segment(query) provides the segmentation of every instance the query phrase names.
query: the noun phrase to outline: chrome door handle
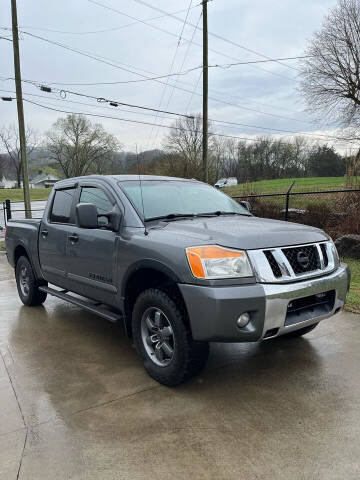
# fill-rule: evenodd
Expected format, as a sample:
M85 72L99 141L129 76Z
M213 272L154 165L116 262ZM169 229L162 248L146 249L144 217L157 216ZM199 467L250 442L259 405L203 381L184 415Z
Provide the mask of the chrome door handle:
M74 234L73 235L69 235L69 238L72 243L74 243L78 242L79 238L78 235Z
M48 231L46 230L42 230L41 232L41 236L44 238L46 238L48 235Z

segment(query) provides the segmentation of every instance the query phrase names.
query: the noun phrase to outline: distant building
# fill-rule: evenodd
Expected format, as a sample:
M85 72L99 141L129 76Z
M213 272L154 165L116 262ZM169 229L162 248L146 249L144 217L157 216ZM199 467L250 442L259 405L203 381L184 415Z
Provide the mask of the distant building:
M4 176L2 177L4 178L0 179L0 188L4 188L2 189L9 188L7 189L13 188L17 188L17 181L12 179L9 179Z
M39 174L30 181L30 188L52 188L53 186L59 179L57 176L50 174Z

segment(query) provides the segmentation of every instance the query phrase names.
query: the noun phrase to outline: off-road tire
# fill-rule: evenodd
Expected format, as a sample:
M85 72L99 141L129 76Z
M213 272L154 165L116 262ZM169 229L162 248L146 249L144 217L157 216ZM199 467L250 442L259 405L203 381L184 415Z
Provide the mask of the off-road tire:
M192 338L190 330L187 324L186 313L180 301L172 298L168 294L161 290L157 289L148 289L140 294L135 303L132 316L132 324L133 340L136 348L143 362L144 367L150 376L160 383L167 386L175 386L198 374L203 368L207 361L209 353L209 344L206 342L195 342ZM165 366L159 366L152 360L144 345L141 330L141 324L144 313L150 308L157 308L163 311L172 327L172 333L174 340L174 354L169 364Z
M40 285L45 285L45 282L41 283L36 279L32 266L27 257L21 256L18 260L16 264L15 270L15 274L18 292L20 298L23 304L27 306L37 306L42 305L45 301L47 297L47 293L40 291L39 288ZM25 292L21 285L21 272L24 272L24 268L27 276L27 282L28 286Z
M282 336L284 338L296 338L304 335L310 332L316 328L318 324L319 323L314 323L316 324L311 325L295 331L291 332L288 333Z

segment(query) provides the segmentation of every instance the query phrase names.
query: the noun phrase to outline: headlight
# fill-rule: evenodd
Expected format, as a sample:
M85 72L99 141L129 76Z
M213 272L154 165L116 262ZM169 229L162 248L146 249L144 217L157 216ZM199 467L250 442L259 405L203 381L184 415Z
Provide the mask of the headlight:
M245 251L228 249L214 245L212 246L199 246L186 248L186 253L191 270L193 275L198 278L215 279L230 278L249 277L254 276L246 253Z
M331 242L331 246L334 262L335 267L338 267L340 264L340 260L336 246L332 239L329 241Z

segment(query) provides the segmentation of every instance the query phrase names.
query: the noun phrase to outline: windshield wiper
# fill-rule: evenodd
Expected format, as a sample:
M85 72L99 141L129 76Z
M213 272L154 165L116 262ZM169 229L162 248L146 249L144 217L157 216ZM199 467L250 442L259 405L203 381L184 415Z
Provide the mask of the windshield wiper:
M251 214L241 213L237 212L217 211L213 212L207 212L195 214L177 213L171 213L166 215L147 218L144 220L147 221L162 220L166 220L171 221L179 219L189 218L210 217L214 217L224 215L232 215L251 216Z
M187 214L173 213L169 213L171 214L147 218L146 217L145 221L160 220L172 220L184 218L193 218L197 216L196 214Z
M214 211L216 212L206 212L197 214L198 217L216 216L229 215L236 215L247 216L251 216L251 214L242 213L238 212L218 211Z

